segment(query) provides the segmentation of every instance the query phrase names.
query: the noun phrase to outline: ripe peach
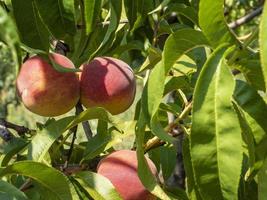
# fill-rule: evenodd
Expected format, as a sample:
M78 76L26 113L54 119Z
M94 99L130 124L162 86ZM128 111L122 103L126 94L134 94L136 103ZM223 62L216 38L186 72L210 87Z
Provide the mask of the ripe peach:
M138 163L136 153L135 151L125 150L120 150L112 153L100 161L97 168L97 172L110 180L118 192L124 200L154 200L157 198L151 194L143 185L138 177L137 168ZM150 169L153 174L157 177L157 170L154 164L150 159L146 158Z
M81 90L81 100L82 104L86 107L103 107L113 114L118 114L123 112L128 109L131 105L134 99L135 95L136 86L134 74L131 68L124 62L118 59L113 58L109 57L97 57L89 63L84 63L81 67L83 70L80 78Z
M69 73L71 72L64 73L56 71L48 62L39 56L33 56L26 61L22 66L16 82L17 90L18 94L26 108L32 112L37 114L43 116L51 117L60 115L66 113L74 107L78 101L80 92L78 76L74 73ZM50 55L54 62L64 67L69 68L74 68L73 64L68 58L64 56L59 54L54 53Z

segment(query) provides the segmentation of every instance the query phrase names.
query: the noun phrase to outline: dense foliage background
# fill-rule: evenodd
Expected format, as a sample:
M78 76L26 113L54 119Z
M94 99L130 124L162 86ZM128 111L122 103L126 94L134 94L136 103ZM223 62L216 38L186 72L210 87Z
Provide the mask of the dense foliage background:
M112 0L60 0L56 2L52 0L7 0L0 2L0 130L2 138L0 148L0 191L0 199L119 199L112 185L100 175L94 173L98 162L102 157L118 149L132 149L137 150L139 166L139 177L147 189L160 199L248 199L266 199L267 194L266 153L267 114L266 99L267 73L267 6L264 0L137 0ZM73 109L70 113L54 118L44 118L31 113L22 106L16 95L15 80L22 62L34 54L46 55L50 51L60 52L70 58L77 68L83 63L97 56L110 56L122 59L130 65L135 73L138 85L134 104L123 114L113 116L101 108L88 109L79 114ZM152 159L160 172L160 181L155 180L148 170L144 157L144 152ZM88 139L84 127L88 125L88 120L94 136ZM53 66L60 71L67 74L61 66ZM72 130L78 125L77 133Z

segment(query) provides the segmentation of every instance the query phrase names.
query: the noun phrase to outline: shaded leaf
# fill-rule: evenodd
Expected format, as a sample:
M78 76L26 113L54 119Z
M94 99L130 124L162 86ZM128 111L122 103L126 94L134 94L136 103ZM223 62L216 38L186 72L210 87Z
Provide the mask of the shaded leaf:
M84 17L86 29L86 34L89 35L93 30L93 28L96 24L96 20L100 11L101 7L101 0L85 0L84 3Z
M22 192L18 189L12 185L4 181L0 180L0 197L1 199L10 200L28 200L28 197Z
M195 24L198 25L198 14L196 10L192 7L188 6L184 4L178 3L173 3L168 6L166 14L170 14L174 12L180 14L184 16L190 20Z
M38 49L43 50L47 52L49 48L49 34L40 17L38 10L36 6L36 1L28 0L19 1L17 0L12 0L13 13L14 15L18 30L20 36L21 42L30 47L34 49Z
M115 0L111 0L109 1L110 9L110 17L109 21L110 21L107 31L104 38L101 43L98 47L96 51L90 56L90 59L94 57L101 49L103 49L108 42L108 41L113 40L114 36L120 21L122 8L122 2L120 1Z
M23 148L27 146L28 142L20 138L12 138L7 144L5 147L3 152L1 152L5 155L3 155L3 159L1 163L1 166L6 166L10 160L11 160L14 155L19 153Z
M43 1L41 0L35 0L37 6L38 12L39 12L42 19L48 27L53 36L57 38L58 39L65 39L63 38L67 35L66 34L73 36L75 34L76 30L75 18L74 9L74 0L56 0L58 1L50 0Z
M261 169L258 174L258 199L261 200L262 200L266 199L267 193L267 189L266 191L267 185L267 160L265 160L263 165Z

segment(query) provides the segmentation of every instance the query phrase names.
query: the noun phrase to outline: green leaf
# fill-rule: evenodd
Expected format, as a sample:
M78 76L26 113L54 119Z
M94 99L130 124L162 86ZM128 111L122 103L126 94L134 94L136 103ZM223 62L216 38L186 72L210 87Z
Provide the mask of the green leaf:
M264 163L261 169L258 174L258 198L259 200L263 200L266 199L267 193L267 189L266 191L267 185L267 159L265 159Z
M152 69L161 59L162 58L160 49L154 48L156 47L151 46L147 51L148 51L148 55L146 59L140 67L136 73L141 73L146 70L148 69Z
M0 30L1 28L0 37L0 41L1 41L8 45L11 49L13 59L16 64L16 68L17 72L21 63L21 56L19 44L19 37L17 33L17 29L14 22L10 16L9 17L5 10L0 6Z
M181 56L194 48L202 46L209 46L209 43L205 37L202 32L196 30L190 29L182 29L175 32L169 36L165 44L163 52L163 58L165 69L165 74L167 74L171 68L175 63Z
M162 165L162 173L164 180L166 180L170 177L174 170L176 162L176 151L173 145L167 145L169 146L164 146L160 148L160 161Z
M27 196L22 192L18 189L12 185L4 181L0 180L0 197L1 199L10 200L28 200Z
M108 179L101 175L93 172L87 171L85 172L80 172L76 174L75 173L75 178L79 183L90 195L93 199L104 200L108 199L111 200L122 200L122 199L112 184Z
M124 0L125 12L127 16L130 25L130 29L132 33L141 26L143 25L147 17L147 14L152 5L151 6L151 1L145 0L134 0L136 1L128 0Z
M205 45L208 45L208 42L200 31L189 29L182 29L170 35L165 44L163 52L163 57L162 61L157 64L152 70L143 92L142 97L142 107L146 120L150 124L152 132L161 139L165 141L172 142L175 140L166 133L161 125L157 119L157 114L160 103L161 103L164 91L164 85L166 77L169 71L180 57L187 52L193 49L193 48Z
M152 14L156 12L160 11L172 1L173 0L163 0L159 6L148 14Z
M111 124L119 129L119 126L120 120L116 117L107 112L104 108L99 107L95 107L93 108L89 108L78 115L76 116L75 117L71 123L66 127L66 131L67 130L75 126L84 121L92 120L93 119L99 119L103 121L107 122Z
M20 138L12 138L7 144L4 148L4 152L2 152L4 155L3 159L1 163L1 166L6 166L10 160L11 160L13 156L21 151L21 150L29 143L24 140Z
M187 194L188 194L190 200L192 199L193 200L195 199L200 200L202 199L199 193L199 191L197 187L195 179L194 174L191 157L190 150L189 139L190 138L186 137L183 142L183 149L182 151L183 155L183 159L185 170L187 180L186 183Z
M111 55L113 57L119 58L121 55L122 54L128 51L133 50L138 50L140 51L144 49L144 45L141 41L137 40L134 40L127 43L128 44L118 46L111 51L110 54L108 51L108 55Z
M224 45L215 50L203 67L197 82L193 98L192 129L191 127L190 141L191 155L193 170L197 185L200 189L201 196L205 199L238 199L238 188L242 162L242 144L241 131L238 120L232 105L231 100L235 85L234 78L226 63L225 57L227 46Z
M158 197L162 199L167 200L171 199L163 190L158 184L154 176L150 170L144 156L144 150L143 146L144 146L145 126L146 126L143 111L142 113L142 109L139 116L139 119L136 126L136 142L137 148L138 168L138 175L141 181L146 188L153 194Z
M188 78L185 76L177 76L179 77L168 76L166 79L165 83L164 94L165 95L172 91L180 89L186 89L190 88L192 89L189 82Z
M234 68L235 68L241 71L244 76L249 84L253 86L255 89L265 91L265 84L260 61L258 59L244 58L246 59L241 59L240 61L235 63Z
M53 36L57 38L58 39L64 39L65 35L67 34L71 36L75 35L76 29L75 19L74 8L74 0L56 0L58 1L50 0L43 1L39 0L34 0L36 3L38 11L39 12L41 17L45 24L49 29Z
M196 10L192 7L188 6L184 4L178 3L171 3L173 4L169 4L169 6L167 8L166 14L164 15L168 15L174 12L180 14L184 16L194 23L194 24L198 25L198 14Z
M92 32L94 27L96 24L96 20L98 16L99 12L101 8L101 0L85 0L84 3L84 17L86 29L86 34L88 35Z
M17 174L29 177L41 184L44 187L52 193L53 193L55 197L59 200L72 200L72 199L67 179L64 175L57 170L40 163L29 161L21 161L14 164L8 166L0 171L0 177L2 177L8 175Z
M23 43L31 48L36 49L43 50L48 53L49 45L49 34L41 19L36 5L36 1L30 0L25 0L21 1L15 0L10 1L12 2L13 12L19 33L22 44Z
M80 115L67 117L57 120L56 120L48 124L48 126L41 130L33 139L29 147L28 157L31 159L38 161L42 161L47 152L56 139L63 133L67 130L68 130L82 122L94 119L100 119L107 122L112 124L117 127L119 127L119 120L107 112L105 109L101 108L91 108L93 109L88 109L79 114Z
M108 42L108 41L113 40L114 37L120 21L122 8L122 1L112 0L109 1L110 8L110 12L109 25L107 31L103 40L97 49L90 57L90 59L94 57L99 51L103 49Z
M255 143L253 135L253 132L242 110L236 103L237 102L233 102L234 107L236 111L239 121L240 126L242 130L242 133L243 141L246 143L249 156L248 155L249 163L249 167L252 168L255 163Z
M237 40L234 35L230 30L224 18L224 0L200 0L199 7L199 24L203 32L214 48L215 48L221 44L225 43L234 44L238 44Z
M266 136L267 130L267 126L266 122L267 116L267 107L265 102L255 89L249 85L245 82L238 80L237 82L236 80L236 85L234 93L234 98L237 103L242 109L245 113L251 117L248 121L252 129L254 136L256 144L259 144L264 137ZM265 133L259 132L254 129L254 126L251 126L254 120L257 124L261 126Z
M53 61L53 58L52 60L49 56L49 60L53 68L58 71L64 73L71 73L76 72L80 72L82 71L78 68L67 68L67 66L65 67L58 64ZM48 56L46 56L47 57L48 59Z
M167 193L169 196L175 198L173 199L184 200L189 200L189 199L185 191L182 189L178 187L171 187L166 188Z
M62 133L66 131L66 127L73 121L74 117L68 117L61 119L56 121L56 120L48 124L48 126L37 132L37 133L32 140L29 146L28 155L28 159L30 159L36 161L42 161L51 146Z
M249 85L245 82L239 80L236 83L236 88L234 94L234 98L243 114L243 117L246 122L248 126L246 131L252 132L255 145L255 162L253 167L249 169L246 175L245 179L250 180L256 175L259 169L260 169L267 154L266 146L267 140L267 126L265 122L265 118L267 117L267 107L265 102L255 89ZM254 159L251 156L250 159Z
M267 56L266 58L267 52L267 3L265 3L261 19L260 26L259 41L260 49L261 63L262 67L262 71L265 83L265 89L267 89Z

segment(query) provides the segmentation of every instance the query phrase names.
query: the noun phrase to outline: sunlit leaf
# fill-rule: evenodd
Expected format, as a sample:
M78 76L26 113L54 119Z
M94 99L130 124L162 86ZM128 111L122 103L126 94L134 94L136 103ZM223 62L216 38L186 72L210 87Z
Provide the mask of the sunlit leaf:
M238 188L242 162L242 144L241 131L238 120L233 108L231 101L232 95L234 91L235 83L234 79L226 63L225 56L225 52L228 47L224 45L215 50L204 66L201 72L198 80L196 86L193 99L193 106L192 127L190 137L190 143L192 164L196 183L200 190L201 196L205 199L237 199Z
M14 164L8 166L0 171L0 177L6 176L8 175L17 174L29 177L41 184L44 187L52 193L53 193L55 197L59 200L72 200L71 194L70 191L68 184L67 179L64 175L57 170L40 163L29 161L21 161Z

